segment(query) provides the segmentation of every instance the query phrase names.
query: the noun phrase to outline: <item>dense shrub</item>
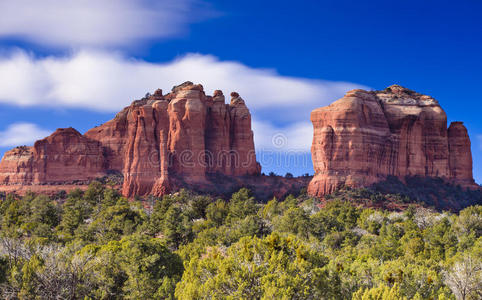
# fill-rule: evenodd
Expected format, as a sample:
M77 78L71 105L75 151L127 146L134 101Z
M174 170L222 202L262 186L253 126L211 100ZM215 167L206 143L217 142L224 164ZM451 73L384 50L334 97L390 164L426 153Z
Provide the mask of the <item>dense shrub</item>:
M197 194L184 190L161 198L150 197L136 201L128 200L104 183L94 183L84 192L78 190L49 197L30 193L22 197L7 195L0 199L0 292L3 298L16 299L206 299L454 299L479 299L482 286L482 206L470 206L457 213L437 211L423 207L411 198L410 190L400 189L400 194L386 193L379 189L340 189L323 202L303 194L298 197L290 196L283 200L273 199L265 204L257 201L247 189L241 189L225 200ZM473 192L426 185L424 192L467 196ZM403 207L403 211L383 209L389 203L395 203L395 209Z

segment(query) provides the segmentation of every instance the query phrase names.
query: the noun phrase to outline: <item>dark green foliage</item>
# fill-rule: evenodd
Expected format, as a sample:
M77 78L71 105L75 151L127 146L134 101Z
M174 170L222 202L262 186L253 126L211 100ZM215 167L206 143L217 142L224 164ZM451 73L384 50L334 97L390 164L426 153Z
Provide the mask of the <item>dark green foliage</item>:
M384 194L397 194L401 202L407 202L422 203L427 206L435 207L442 210L447 210L458 211L470 205L482 205L482 192L475 190L465 189L459 186L446 183L443 179L437 178L413 177L407 177L404 184L397 177L390 177L385 181L374 185L371 189L376 192Z
M182 262L178 255L171 252L164 244L161 240L141 235L136 234L124 237L119 241L111 241L105 245L94 247L88 246L80 251L92 255L96 258L92 260L92 267L98 272L95 279L94 289L91 294L97 299L108 298L113 294L117 298L139 299L160 298L166 298L173 297L175 283L179 280L183 270Z
M297 197L291 195L280 201L275 198L264 204L256 200L247 188L243 188L232 194L229 200L215 199L184 190L161 198L150 197L143 202L127 200L104 183L95 182L84 192L78 190L49 197L29 193L22 197L7 195L0 200L0 292L3 298L22 299L46 298L69 299L350 299L449 299L465 293L465 299L477 299L482 281L480 267L482 259L482 206L467 207L458 214L436 211L409 204L414 201L401 194L388 194L372 189L342 189L329 196L329 201L322 203L303 194ZM406 209L402 212L381 209L388 201Z
M206 216L207 220L212 222L218 226L223 224L228 214L228 207L226 202L220 199L218 199L218 200L209 204L206 209Z
M433 178L407 177L404 184L397 177L389 177L387 180L376 184L368 188L363 188L355 189L348 187L342 187L330 195L324 197L328 199L347 201L365 206L393 209L401 209L406 208L413 204L420 206L432 207L440 211L447 210L455 212L472 205L482 205L482 194L481 190L464 189L459 186L447 183L441 179Z
M228 209L228 213L226 218L228 222L233 222L244 218L249 215L253 214L258 210L254 202L254 198L250 196L250 192L247 188L242 188L237 192L233 194L229 202Z

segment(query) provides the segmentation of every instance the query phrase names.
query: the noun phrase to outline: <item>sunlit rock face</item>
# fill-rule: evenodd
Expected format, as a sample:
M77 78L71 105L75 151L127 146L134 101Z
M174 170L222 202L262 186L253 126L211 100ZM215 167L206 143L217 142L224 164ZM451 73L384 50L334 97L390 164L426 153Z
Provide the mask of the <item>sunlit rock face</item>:
M453 122L447 130L447 116L436 100L429 96L423 95L397 85L393 85L382 91L352 90L340 99L328 106L315 109L311 114L314 131L312 153L315 175L308 188L309 195L322 196L333 191L342 185L362 187L384 180L389 176L395 176L403 180L407 176L439 177L451 182L467 187L475 186L472 174L472 162L469 137L462 122Z
M0 164L0 184L32 184L55 183L60 181L67 182L80 181L87 180L91 177L102 176L104 172L104 165L105 161L101 144L97 141L86 138L73 128L57 129L53 134L46 138L35 142L33 147L21 146L6 152Z
M236 93L232 93L232 101L227 105L222 91L215 91L214 96L207 96L201 85L187 82L173 88L171 92L165 95L158 89L154 94L134 102L117 114L115 118L100 126L94 128L82 135L74 129L60 129L47 138L36 142L33 147L18 147L6 153L0 164L0 185L31 185L35 191L35 185L58 184L92 180L114 172L122 173L124 179L122 189L124 195L130 197L136 195L162 195L174 188L193 186L206 186L217 184L209 180L209 174L231 176L256 175L260 173L260 165L256 160L251 122L251 115L243 99Z

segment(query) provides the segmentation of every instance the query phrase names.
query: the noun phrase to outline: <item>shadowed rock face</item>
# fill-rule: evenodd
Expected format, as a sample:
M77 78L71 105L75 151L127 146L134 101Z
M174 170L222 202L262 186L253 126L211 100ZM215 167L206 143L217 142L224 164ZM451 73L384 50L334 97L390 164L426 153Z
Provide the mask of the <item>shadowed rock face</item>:
M315 175L308 188L309 195L320 196L332 192L341 185L356 187L368 186L383 180L388 176L395 176L403 180L407 176L440 177L452 182L466 187L475 186L472 174L472 162L469 137L462 122L453 122L447 130L447 116L436 100L428 96L419 94L400 86L394 85L382 91L374 91L354 90L349 92L342 98L328 106L316 109L310 114L314 129L314 135L312 147L312 158L315 171Z
M449 162L450 178L455 178L459 182L463 184L469 185L473 183L472 164L471 145L467 130L462 122L452 122L449 127L448 131L449 151Z
M227 176L255 175L260 173L260 165L256 162L250 113L243 100L235 93L230 104L224 104L224 94L220 91L216 91L213 97L206 96L201 85L186 82L173 88L171 93L164 95L158 90L150 97L135 101L116 115L114 119L90 130L83 135L71 128L58 130L47 138L36 142L33 147L18 147L6 153L0 164L0 185L34 185L51 184L60 184L71 181L86 181L101 177L112 171L121 172L124 177L122 191L125 196L144 195L150 194L162 195L174 188L191 185L200 187L215 184L207 179L207 174L219 174Z

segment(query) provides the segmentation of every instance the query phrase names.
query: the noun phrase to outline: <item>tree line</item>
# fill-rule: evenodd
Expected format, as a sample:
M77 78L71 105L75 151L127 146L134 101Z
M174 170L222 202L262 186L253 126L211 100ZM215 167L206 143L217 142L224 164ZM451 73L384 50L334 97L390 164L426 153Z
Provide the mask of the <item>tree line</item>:
M439 212L418 206L410 206L402 212L356 206L348 200L364 190L337 191L324 203L305 195L289 196L282 201L276 199L260 204L246 188L235 192L228 200L218 199L184 190L161 198L149 197L140 201L128 201L116 191L98 182L93 182L85 192L77 190L54 197L29 193L22 197L7 195L0 203L0 293L4 299L440 299L482 299L482 206L471 206L457 213Z

